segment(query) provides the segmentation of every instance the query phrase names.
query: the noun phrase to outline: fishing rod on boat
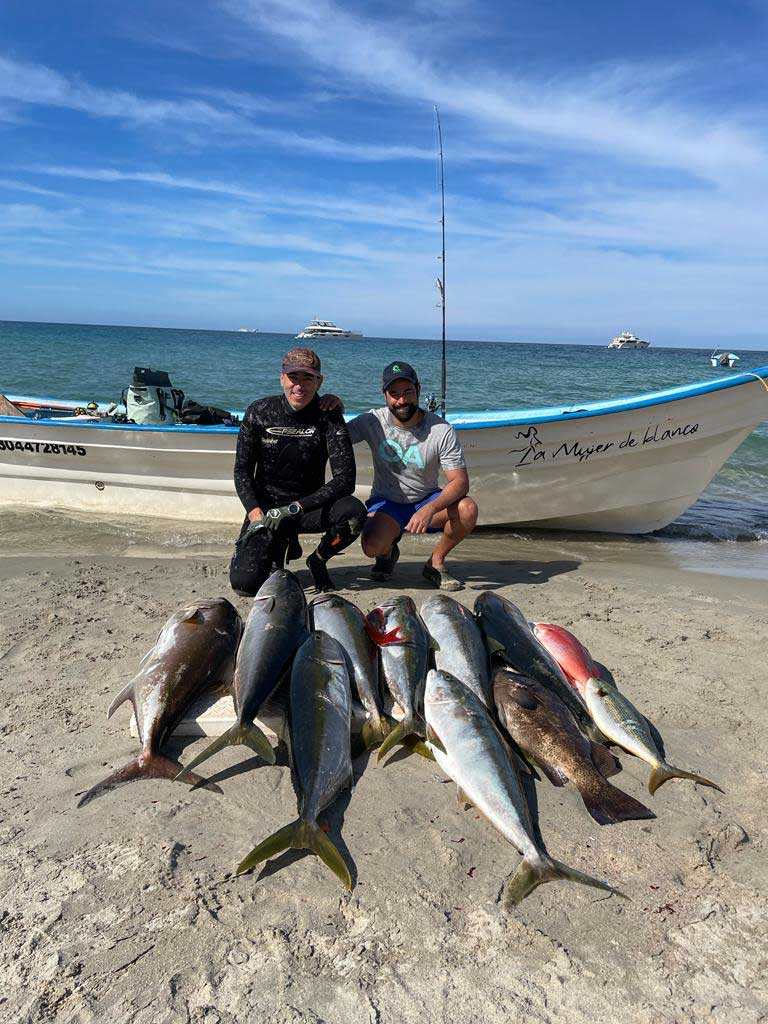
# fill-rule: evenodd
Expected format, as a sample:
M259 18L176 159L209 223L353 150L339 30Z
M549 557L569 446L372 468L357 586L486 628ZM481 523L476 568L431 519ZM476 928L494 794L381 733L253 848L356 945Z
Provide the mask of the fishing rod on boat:
M445 192L442 133L438 107L434 106L437 127L440 176L441 216L441 239L442 243L440 260L442 267L442 274L437 279L437 285L440 295L440 301L442 328L441 339L442 343L441 356L441 389L440 416L445 419L446 415L446 319L445 296Z

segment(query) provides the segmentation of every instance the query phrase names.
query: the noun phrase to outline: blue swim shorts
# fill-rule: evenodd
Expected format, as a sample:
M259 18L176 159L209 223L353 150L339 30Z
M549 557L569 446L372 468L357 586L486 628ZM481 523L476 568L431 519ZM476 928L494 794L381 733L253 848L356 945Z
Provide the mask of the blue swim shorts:
M398 522L403 531L413 514L441 494L439 489L428 496L415 503L398 503L373 494L365 503L369 513L383 512ZM432 532L434 528L430 527L428 532Z

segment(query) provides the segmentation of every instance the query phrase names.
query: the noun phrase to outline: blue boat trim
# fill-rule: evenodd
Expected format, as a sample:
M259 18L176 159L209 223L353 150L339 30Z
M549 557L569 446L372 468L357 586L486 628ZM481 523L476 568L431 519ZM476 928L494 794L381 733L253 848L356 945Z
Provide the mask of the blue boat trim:
M754 382L756 377L761 377L768 385L768 365L712 381L680 386L646 394L584 404L576 408L568 406L521 410L475 411L449 414L448 421L458 430L511 426L526 423L540 423L579 419L635 410L698 396ZM154 426L84 421L80 420L69 422L63 419L29 419L29 423L54 424L58 427L73 427L106 430L122 430L206 434L236 434L240 428L225 426ZM87 405L68 400L6 395L11 402L31 402L47 404ZM19 417L0 416L0 422L19 423ZM358 414L349 414L344 417L348 421ZM234 415L243 416L242 411L236 411Z

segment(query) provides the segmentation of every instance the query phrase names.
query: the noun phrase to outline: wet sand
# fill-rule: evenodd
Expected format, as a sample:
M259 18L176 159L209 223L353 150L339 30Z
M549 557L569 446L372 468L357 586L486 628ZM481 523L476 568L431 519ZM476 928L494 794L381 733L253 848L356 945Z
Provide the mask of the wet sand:
M718 780L726 794L672 781L650 798L647 767L627 754L615 783L656 810L658 819L599 828L572 787L555 789L545 780L535 785L540 830L552 855L617 885L632 898L627 902L565 882L541 887L510 914L502 909L499 893L520 857L474 810L462 811L436 765L414 756L397 756L383 769L364 758L356 760L356 787L325 816L352 869L355 888L349 896L316 857L292 852L247 877L231 874L252 845L294 817L295 799L287 766L266 767L241 748L225 750L206 766L223 796L160 781L135 782L76 809L77 795L136 754L127 704L107 723L104 712L172 611L193 599L228 595L226 538L202 530L186 547L155 546L143 536L128 545L118 527L107 537L48 518L42 531L7 530L0 541L0 724L3 785L0 800L0 1021L263 1024L402 1022L753 1022L767 1019L766 741L765 654L768 583L684 570L654 545L480 534L460 548L454 569L469 586L457 597L470 606L479 591L492 588L516 601L531 619L558 622L574 630L662 732L670 762ZM343 555L333 569L344 594L367 610L393 592L410 592L418 604L430 593L419 574L430 543L408 538L395 581L374 586L359 549ZM187 761L206 741L185 739L170 744ZM243 614L249 601L233 599Z

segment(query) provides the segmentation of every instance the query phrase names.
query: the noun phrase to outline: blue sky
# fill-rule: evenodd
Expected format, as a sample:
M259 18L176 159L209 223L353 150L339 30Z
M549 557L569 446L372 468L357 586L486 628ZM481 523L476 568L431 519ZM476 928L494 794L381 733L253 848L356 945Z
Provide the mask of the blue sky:
M292 333L317 315L372 335L430 337L438 335L439 216L433 103L440 106L446 155L448 334L455 338L603 343L626 328L658 344L766 348L768 145L766 56L768 1L705 0L633 4L564 0L411 0L407 3L328 0L67 0L2 0L0 12L0 318L216 328L247 326Z

